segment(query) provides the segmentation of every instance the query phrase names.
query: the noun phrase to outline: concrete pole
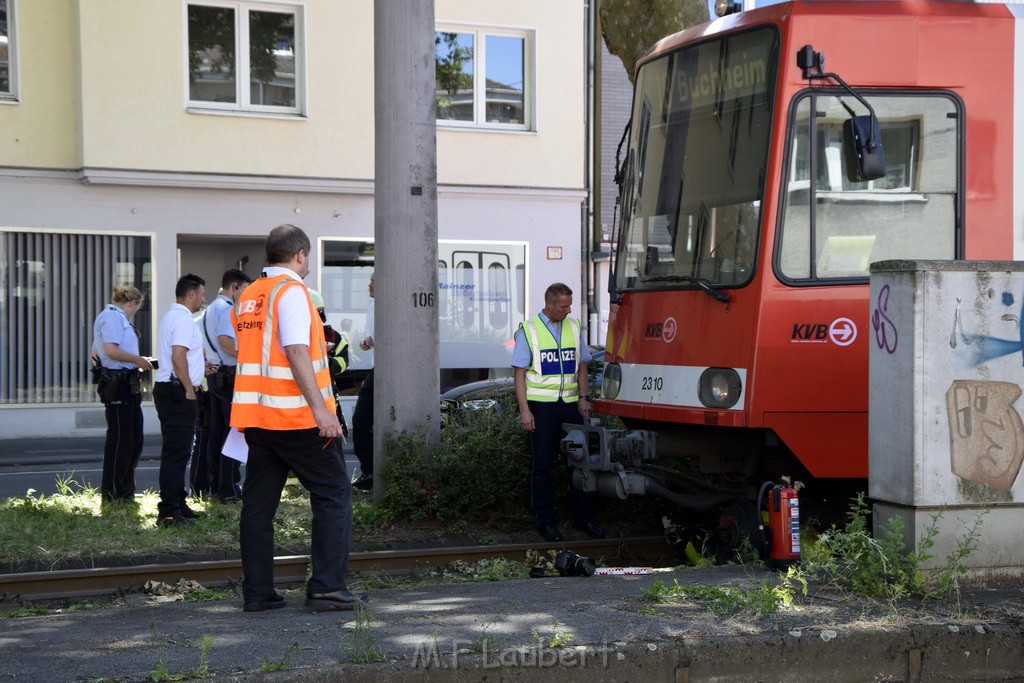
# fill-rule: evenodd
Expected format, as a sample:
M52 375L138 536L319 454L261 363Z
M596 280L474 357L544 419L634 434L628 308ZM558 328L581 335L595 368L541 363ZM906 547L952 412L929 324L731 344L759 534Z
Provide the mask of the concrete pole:
M375 0L375 320L374 501L380 500L387 485L383 475L386 462L385 442L403 433L423 437L430 446L439 441L439 351L437 243L437 200L434 23L434 0Z

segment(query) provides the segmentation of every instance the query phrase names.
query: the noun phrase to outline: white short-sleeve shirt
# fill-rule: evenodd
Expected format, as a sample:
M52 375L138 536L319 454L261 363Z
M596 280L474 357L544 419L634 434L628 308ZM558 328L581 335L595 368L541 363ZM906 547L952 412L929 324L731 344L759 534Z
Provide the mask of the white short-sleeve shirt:
M154 382L170 382L173 371L171 358L173 345L187 348L186 356L190 381L192 386L199 386L204 376L205 366L202 335L194 320L192 312L182 304L175 302L170 308L161 321L157 336L157 356L159 365L154 377ZM178 378L184 383L184 378Z
M282 347L297 344L309 346L311 342L310 335L311 322L310 303L310 296L304 284L301 288L292 286L286 288L277 300L275 315L278 331L277 337ZM268 277L276 277L280 275L286 275L302 283L302 279L291 269L275 266L267 266L263 272Z

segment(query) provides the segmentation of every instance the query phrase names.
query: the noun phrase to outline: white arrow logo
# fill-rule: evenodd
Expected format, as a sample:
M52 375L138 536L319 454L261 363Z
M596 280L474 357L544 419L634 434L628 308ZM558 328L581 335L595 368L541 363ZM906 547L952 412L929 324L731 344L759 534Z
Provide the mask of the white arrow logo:
M829 334L833 343L840 346L847 346L853 343L857 336L857 326L853 321L847 318L838 318L831 323L829 330Z

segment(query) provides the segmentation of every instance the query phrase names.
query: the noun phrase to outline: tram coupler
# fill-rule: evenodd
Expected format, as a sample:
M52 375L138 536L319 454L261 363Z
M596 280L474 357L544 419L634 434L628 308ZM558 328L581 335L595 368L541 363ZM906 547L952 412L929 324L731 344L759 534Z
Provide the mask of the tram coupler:
M598 492L605 496L624 499L629 495L644 495L646 491L646 477L628 469L654 457L655 449L655 432L641 430L631 431L606 429L593 418L589 424L563 424L567 433L561 442L561 452L566 456L568 465L572 470L573 487L586 492Z

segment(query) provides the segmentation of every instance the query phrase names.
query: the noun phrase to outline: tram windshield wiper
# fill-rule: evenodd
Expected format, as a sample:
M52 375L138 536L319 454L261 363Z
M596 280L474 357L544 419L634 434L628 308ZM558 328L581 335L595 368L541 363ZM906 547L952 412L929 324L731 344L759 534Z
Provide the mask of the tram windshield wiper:
M672 275L654 276L642 278L644 282L650 282L655 281L659 282L670 281L688 282L700 289L717 301L724 303L728 303L731 297L729 293L718 290L707 280L703 278L685 275L673 274Z

